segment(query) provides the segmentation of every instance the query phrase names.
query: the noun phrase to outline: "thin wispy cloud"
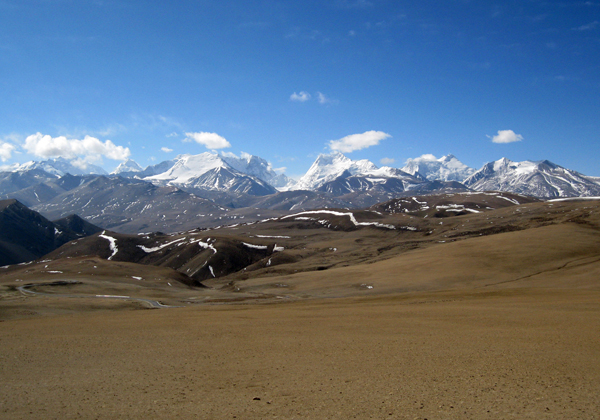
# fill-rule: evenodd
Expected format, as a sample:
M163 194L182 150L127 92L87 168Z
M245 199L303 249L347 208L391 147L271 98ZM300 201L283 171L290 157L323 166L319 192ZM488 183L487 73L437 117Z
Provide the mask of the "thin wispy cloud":
M509 143L518 142L523 140L523 135L517 134L512 130L499 130L497 135L491 137L493 143L498 143L502 144ZM489 138L491 136L486 136Z
M382 131L375 131L371 130L360 134L353 134L342 138L338 140L333 140L329 141L329 148L333 151L338 151L344 153L348 153L377 145L383 140L392 136Z
M586 31L593 30L600 25L600 21L597 21L597 20L590 23L573 28L573 30L582 31Z
M394 158L389 158L385 157L379 160L382 165L390 165L396 162Z
M161 151L165 153L168 153L173 152L173 149L171 149L167 147L161 147Z
M323 105L328 104L335 104L339 102L338 100L332 99L328 97L324 94L320 92L317 92L317 94L318 102Z
M305 102L311 99L311 95L308 92L302 91L298 93L294 92L290 97L290 101L299 102Z
M203 145L209 149L213 150L217 149L228 148L232 146L225 138L221 136L216 133L206 132L185 132L186 138L182 141L187 142L191 142L193 141L199 144Z
M305 91L298 92L300 93L295 92L291 95L289 99L294 102L305 102L309 101L313 99L313 95ZM320 105L335 104L339 103L339 101L331 98L321 92L317 91L314 97Z

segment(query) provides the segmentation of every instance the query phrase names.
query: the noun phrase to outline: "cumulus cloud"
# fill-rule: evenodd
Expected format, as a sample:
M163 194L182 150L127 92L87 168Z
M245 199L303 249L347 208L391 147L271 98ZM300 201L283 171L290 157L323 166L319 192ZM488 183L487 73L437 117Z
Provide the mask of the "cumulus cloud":
M305 102L309 100L310 100L311 96L308 92L302 91L299 93L294 92L290 97L291 102L292 101L299 102Z
M103 142L94 137L86 136L82 140L76 139L69 139L64 136L52 137L49 135L44 135L39 132L27 137L23 146L26 151L38 157L45 158L52 158L61 157L67 159L74 159L82 165L82 162L92 162L100 160L104 157L114 160L118 160L122 161L128 159L131 154L129 148L115 145L112 141L108 140Z
M379 144L379 142L392 136L388 134L380 131L375 131L371 130L361 134L356 134L350 135L338 140L333 140L329 141L329 148L334 151L340 151L338 152L348 153L370 147Z
M185 132L186 137L185 142L189 142L194 141L199 144L203 145L209 149L219 149L231 147L231 145L225 138L221 136L216 133L204 132Z
M394 163L395 161L395 159L391 158L382 158L381 160L380 158L380 163L384 165L390 165Z
M521 141L523 140L523 135L517 134L512 130L499 130L497 135L492 137L492 142L497 143L509 143Z
M424 154L419 157L412 159L409 158L407 161L436 161L437 159L437 157L435 155L431 154Z
M161 151L165 152L166 153L174 152L172 151L174 150L167 147L161 147Z
M5 161L6 161L12 157L12 153L16 147L11 144L0 141L0 160Z

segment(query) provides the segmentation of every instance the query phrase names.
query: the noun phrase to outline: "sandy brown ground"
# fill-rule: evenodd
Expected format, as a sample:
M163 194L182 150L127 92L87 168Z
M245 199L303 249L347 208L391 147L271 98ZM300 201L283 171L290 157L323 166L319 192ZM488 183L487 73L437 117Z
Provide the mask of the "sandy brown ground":
M352 418L403 419L513 419L594 419L600 411L600 292L588 290L518 289L477 292L431 292L396 296L310 301L268 305L208 306L181 309L85 313L70 315L0 322L1 419L126 418L183 418L232 419L295 418L328 419Z

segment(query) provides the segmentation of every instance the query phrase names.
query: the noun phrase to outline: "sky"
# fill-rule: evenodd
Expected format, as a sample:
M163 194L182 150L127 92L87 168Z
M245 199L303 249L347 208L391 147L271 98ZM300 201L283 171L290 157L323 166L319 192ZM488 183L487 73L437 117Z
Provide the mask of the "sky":
M110 171L128 157L144 167L188 153L214 152L258 155L293 178L304 174L319 154L340 151L353 160L368 159L379 165L402 167L407 159L427 154L439 157L452 153L464 163L477 169L487 162L506 157L514 161L545 159L587 175L600 177L600 0L583 1L387 0L213 0L0 0L0 166L63 156L81 167L92 162Z

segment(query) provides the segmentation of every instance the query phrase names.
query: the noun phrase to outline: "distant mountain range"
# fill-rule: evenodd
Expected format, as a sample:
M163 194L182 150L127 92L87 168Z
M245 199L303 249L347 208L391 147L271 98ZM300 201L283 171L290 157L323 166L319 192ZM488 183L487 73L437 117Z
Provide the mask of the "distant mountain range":
M340 153L319 156L306 173L296 181L274 170L267 161L259 157L246 154L239 156L206 152L198 155L183 155L143 169L132 160L124 162L109 175L99 167L89 166L84 170L61 158L18 165L5 172L0 172L0 199L14 198L51 219L57 219L75 213L105 228L132 233L155 230L170 232L202 226L208 227L243 221L261 220L271 212L308 210L318 208L365 208L381 202L404 196L492 190L516 193L544 199L561 197L600 196L600 183L598 178L586 176L548 161L513 162L505 158L488 163L478 170L468 167L451 154L438 159L430 155L408 160L404 168L380 167L367 160L354 161Z

